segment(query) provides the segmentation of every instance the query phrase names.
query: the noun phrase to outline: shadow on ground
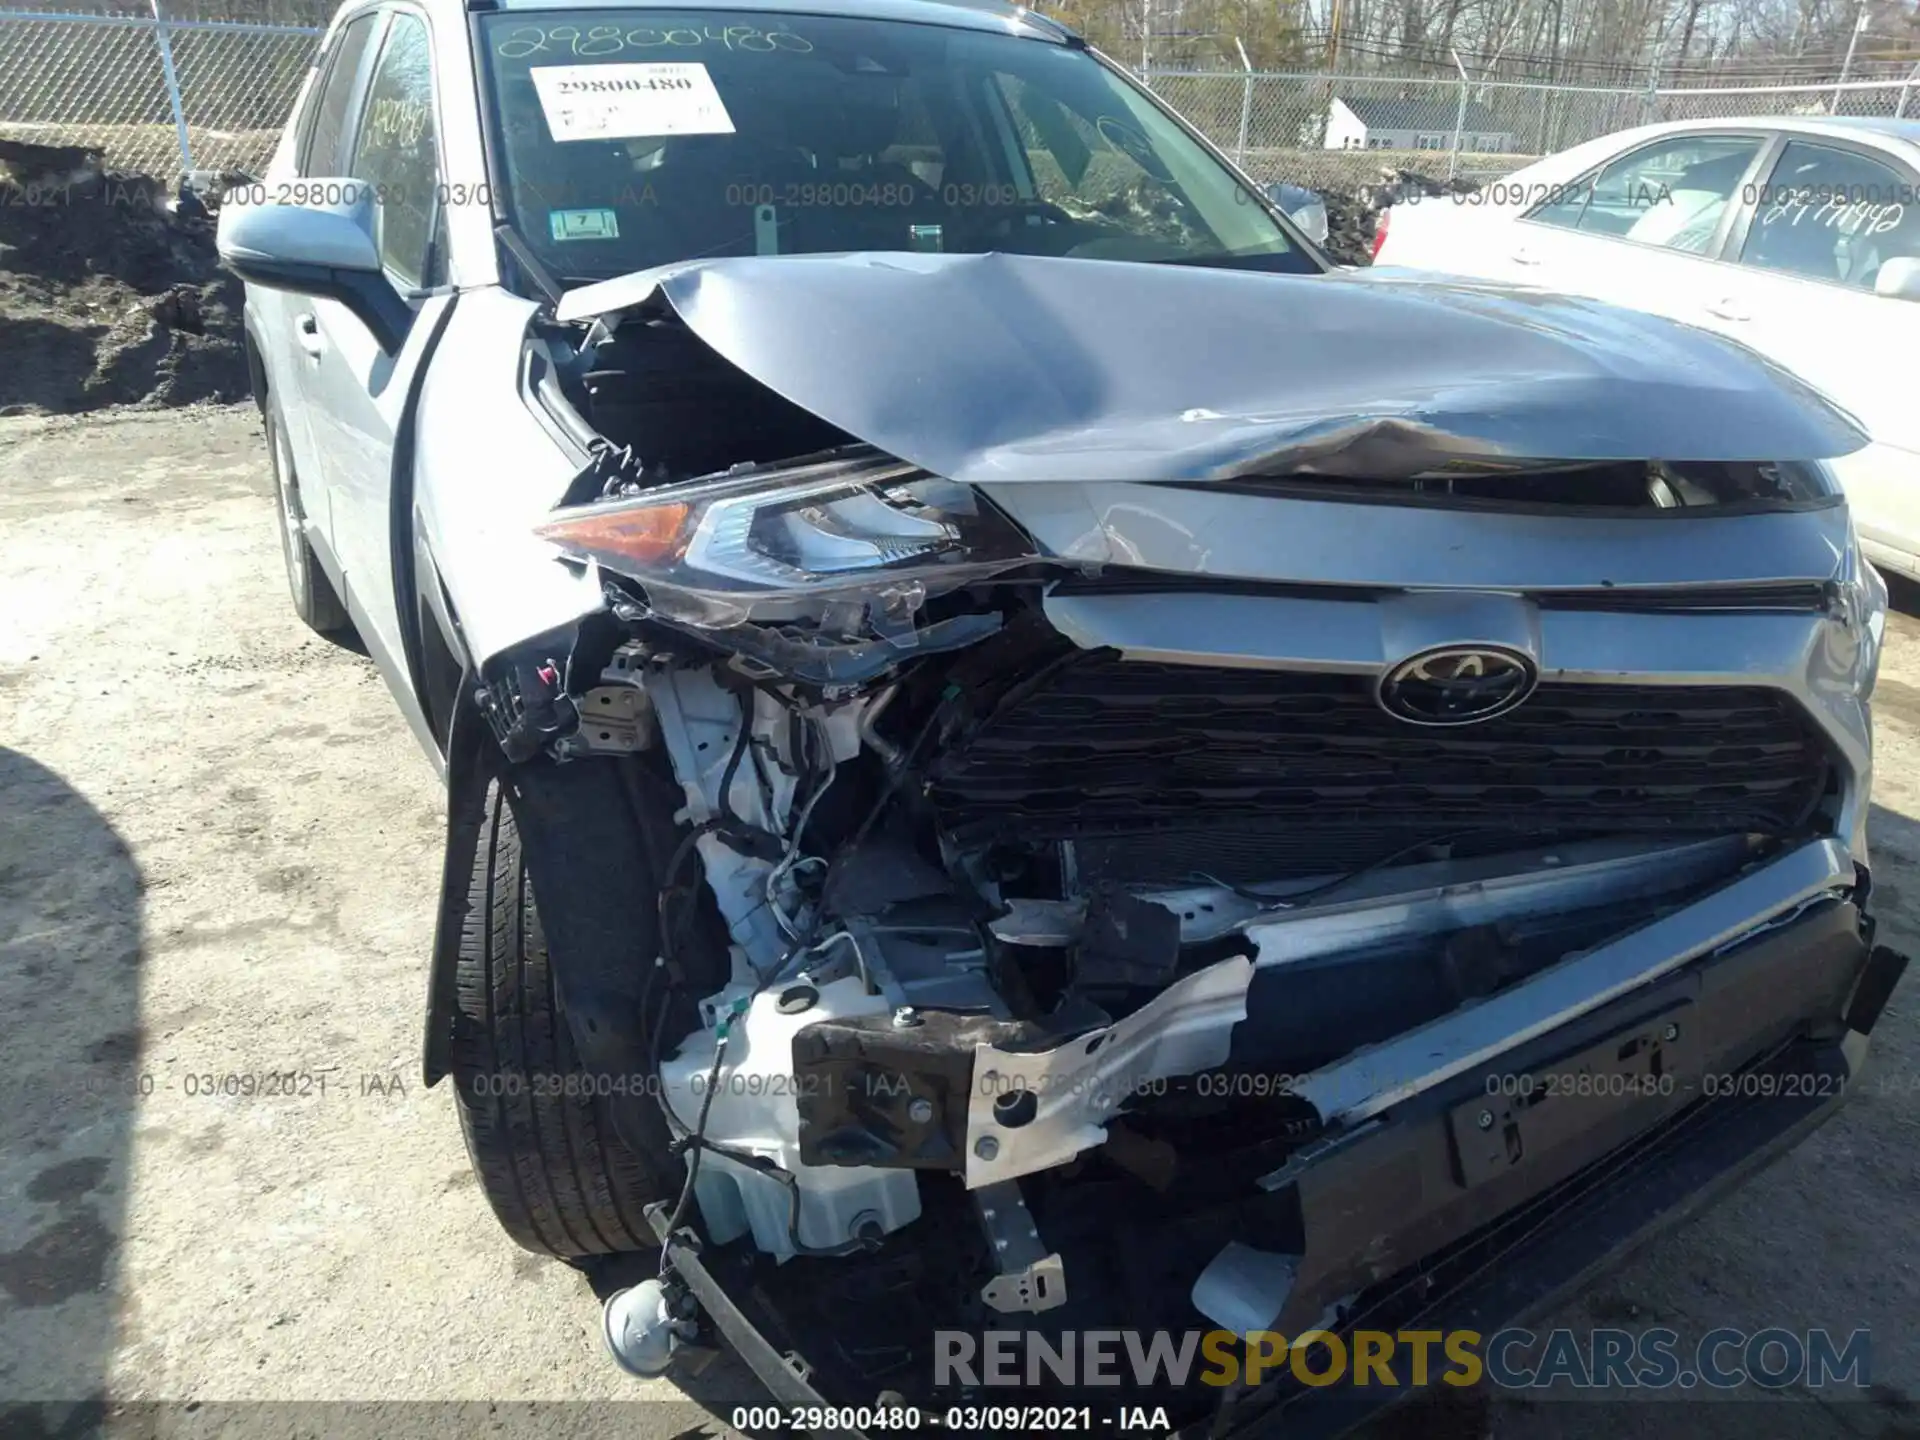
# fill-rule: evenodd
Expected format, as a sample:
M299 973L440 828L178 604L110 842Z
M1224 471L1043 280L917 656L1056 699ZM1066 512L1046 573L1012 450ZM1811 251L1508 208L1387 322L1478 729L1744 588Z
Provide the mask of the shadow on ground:
M1920 584L1892 572L1880 570L1888 588L1890 607L1909 617L1920 617Z
M126 844L99 812L60 776L17 752L0 747L0 1013L8 1017L0 1038L0 1434L58 1433L102 1395L119 1328L118 1280L135 1112L142 1088L139 984L142 964L141 878ZM80 1412L30 1408L21 1402L82 1403Z

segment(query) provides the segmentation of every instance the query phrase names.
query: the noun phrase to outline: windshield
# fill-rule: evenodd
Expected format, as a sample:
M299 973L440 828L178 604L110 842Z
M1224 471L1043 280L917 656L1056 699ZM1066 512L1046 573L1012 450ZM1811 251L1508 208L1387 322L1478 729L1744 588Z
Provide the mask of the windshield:
M1289 271L1319 270L1257 199L1181 127L1087 51L1044 41L922 24L826 16L718 11L596 10L483 15L479 33L495 111L499 197L516 228L554 274L571 279L604 278L672 261L711 256L853 251L1010 252L1075 257L1230 264Z

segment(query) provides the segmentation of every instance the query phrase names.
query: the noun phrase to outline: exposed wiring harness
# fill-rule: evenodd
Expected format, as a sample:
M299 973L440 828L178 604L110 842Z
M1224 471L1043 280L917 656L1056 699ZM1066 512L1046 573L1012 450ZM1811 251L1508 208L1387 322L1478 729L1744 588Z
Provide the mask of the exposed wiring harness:
M844 942L852 951L858 973L869 994L874 992L874 983L869 962L857 938L850 930L842 929L831 934L811 945L791 951L782 960L766 983L770 985L804 972L797 968L797 963L825 953L833 945Z
M714 1052L698 1113L690 1127L674 1112L663 1086L655 1089L670 1136L672 1152L685 1157L685 1176L666 1228L669 1235L679 1228L693 1199L703 1154L708 1151L783 1183L788 1193L787 1239L794 1254L816 1257L838 1257L877 1247L883 1237L863 1234L834 1246L816 1247L802 1242L799 1232L801 1197L797 1179L771 1159L711 1142L705 1136L734 1025L747 1013L753 1001L799 960L843 941L851 946L863 982L871 989L871 971L855 937L843 930L814 944L812 932L819 918L803 929L780 905L777 892L792 873L827 861L801 855L802 841L814 810L835 779L838 770L829 768L800 809L778 860L766 879L765 901L793 945L747 995L734 999L726 1014L716 1017ZM660 936L664 953L650 972L640 1000L643 1026L659 971L670 966L672 950L685 938L695 886L679 887L678 878L702 835L719 832L724 840L741 839L741 830L756 829L734 812L730 799L732 784L750 744L751 715L743 714L736 741L720 780L717 818L691 829L680 841L663 874L660 889ZM661 1046L670 1006L662 1003L650 1033L648 1062L653 1074L659 1074ZM769 814L772 810L770 788L756 752L754 762ZM677 915L668 917L669 902L679 894L686 898ZM664 1280L672 1269L663 1246L660 1273ZM811 725L798 733L816 736Z
M686 1161L683 1183L666 1227L666 1234L671 1235L679 1228L694 1193L703 1147L701 1141L718 1088L718 1082L730 1036L731 1022L745 1006L737 1005L733 1015L717 1024L714 1056L696 1123L690 1135L675 1142L683 1150L692 1150ZM670 1270L667 1247L662 1245L659 1277L665 1279ZM671 1126L676 1120L662 1092L662 1108Z
M782 930L790 940L801 940L803 927L783 909L779 898L782 885L790 875L804 868L827 866L824 857L800 855L801 840L814 808L833 782L834 775L830 774L809 798L801 810L785 853L769 874L766 883L766 900Z

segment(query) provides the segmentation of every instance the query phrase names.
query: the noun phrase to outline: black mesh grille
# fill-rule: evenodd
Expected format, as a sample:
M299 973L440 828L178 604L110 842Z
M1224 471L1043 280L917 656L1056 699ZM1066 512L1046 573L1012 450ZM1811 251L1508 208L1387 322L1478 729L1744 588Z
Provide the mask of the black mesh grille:
M1016 690L977 730L934 762L930 795L946 826L963 837L1077 838L1123 871L1137 868L1128 855L1164 874L1198 868L1271 878L1348 869L1427 836L1473 832L1476 849L1519 840L1628 832L1785 833L1803 827L1827 784L1828 752L1799 706L1773 689L1544 684L1517 711L1481 724L1443 730L1407 725L1379 709L1366 678L1131 663L1095 651L1060 667L1026 694Z

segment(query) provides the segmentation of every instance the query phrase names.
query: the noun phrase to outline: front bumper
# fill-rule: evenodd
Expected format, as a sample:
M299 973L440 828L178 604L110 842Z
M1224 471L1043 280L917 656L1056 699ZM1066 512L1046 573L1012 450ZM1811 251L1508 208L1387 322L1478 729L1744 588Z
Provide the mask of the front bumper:
M1668 973L1646 986L1448 1079L1302 1153L1266 1183L1295 1197L1304 1241L1293 1286L1273 1328L1294 1335L1338 1312L1340 1328L1471 1328L1487 1334L1579 1289L1645 1239L1691 1215L1798 1142L1840 1106L1863 1061L1868 1037L1906 958L1873 942L1861 892ZM875 1395L845 1392L755 1291L744 1257L704 1249L689 1229L662 1237L673 1265L713 1322L783 1406L873 1405ZM1284 1430L1287 1435L1337 1435L1413 1389L1405 1374L1399 1386L1305 1388L1284 1377L1252 1391L1229 1392L1216 1417L1189 1426L1190 1438ZM1669 1080L1628 1093L1561 1097L1518 1114L1511 1080L1575 1070L1646 1075L1649 1045L1662 1054L1653 1071Z

